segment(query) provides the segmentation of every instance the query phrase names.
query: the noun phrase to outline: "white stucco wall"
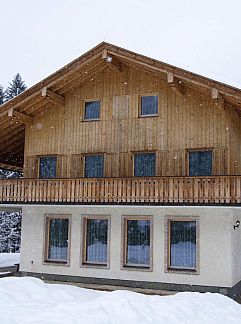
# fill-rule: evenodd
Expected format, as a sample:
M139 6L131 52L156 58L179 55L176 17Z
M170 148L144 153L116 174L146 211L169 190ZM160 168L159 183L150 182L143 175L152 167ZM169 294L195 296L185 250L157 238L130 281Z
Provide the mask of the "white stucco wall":
M167 283L186 284L231 287L235 283L241 279L241 266L239 267L239 271L234 271L232 264L241 265L241 260L234 257L232 248L239 245L239 253L241 254L240 230L233 231L234 213L233 208L222 207L178 207L110 206L24 206L23 211L21 257L20 271L77 276L132 280L149 281ZM176 216L192 216L199 217L200 235L199 247L200 257L200 269L199 274L177 273L169 273L165 272L165 215ZM145 271L129 270L121 270L121 215L153 215L153 270L149 272ZM110 269L100 269L80 267L80 251L82 242L81 237L81 216L87 214L91 215L98 214L111 215ZM45 214L71 214L72 219L71 226L71 239L70 266L50 265L43 264L44 226L44 222Z
M240 227L235 229L235 231L233 228L232 235L232 284L234 285L241 280L241 210L240 208L235 208L233 211L233 225L235 225L237 220L239 220L240 222Z

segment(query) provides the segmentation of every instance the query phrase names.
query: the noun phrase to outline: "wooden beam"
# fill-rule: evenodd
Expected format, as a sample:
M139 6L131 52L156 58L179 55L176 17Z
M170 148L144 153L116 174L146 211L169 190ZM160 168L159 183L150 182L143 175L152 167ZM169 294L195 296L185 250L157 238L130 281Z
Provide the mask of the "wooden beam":
M21 126L14 129L8 132L5 136L1 136L0 141L0 150L1 148L1 144L7 141L11 138L13 137L13 138L18 136L22 133L23 133L25 129L23 125L21 125Z
M224 106L225 102L225 101L223 97L218 90L219 89L213 88L212 89L212 99L215 103L219 105Z
M17 118L20 123L27 124L31 123L33 119L31 116L24 114L18 111L14 110L13 112L13 116Z
M73 88L79 83L81 79L85 79L90 77L97 72L103 67L106 67L106 63L104 61L100 60L95 64L93 65L89 68L85 70L87 71L83 71L77 76L75 76L75 78L70 79L64 84L63 84L59 90L59 93L62 94L66 92L66 88L68 90Z
M174 73L167 73L167 81L168 83L177 94L182 96L185 95L186 91L185 87L183 86L182 81L177 79L173 74Z
M14 171L18 171L23 172L23 168L21 167L19 167L11 165L0 163L0 169L2 169Z
M108 53L106 49L102 50L102 51L101 55L102 59L107 59Z
M9 108L7 112L6 111L7 116L12 118L15 117L16 117L19 122L23 124L26 124L31 123L32 119L32 117L28 115L22 113L18 111L14 110L14 107L10 107L12 108Z
M110 54L108 54L108 52L106 49L102 51L102 59L104 59L107 63L108 64L115 68L117 71L122 72L123 72L124 64L119 60L117 58Z
M51 91L46 87L44 87L43 89L42 87L41 93L42 97L46 98L47 99L53 103L59 106L64 106L65 100L66 99L62 96L55 93Z
M73 89L79 86L80 86L86 82L91 81L94 77L95 79L95 76L99 74L104 70L106 69L106 64L100 68L99 69L95 71L95 73L88 74L85 78L81 78L77 83L76 81L74 85L69 85L66 89L65 87L62 91L61 89L61 93L64 92L69 91L67 90Z

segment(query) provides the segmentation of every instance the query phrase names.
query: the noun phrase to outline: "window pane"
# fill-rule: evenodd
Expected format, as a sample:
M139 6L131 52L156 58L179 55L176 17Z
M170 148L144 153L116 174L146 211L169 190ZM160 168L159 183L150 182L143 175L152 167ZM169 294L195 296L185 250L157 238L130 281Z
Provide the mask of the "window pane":
M96 263L94 262L107 263L107 247L108 225L108 220L93 219L89 219L87 220L86 251L86 261Z
M158 96L145 96L141 97L141 115L153 115L158 113Z
M135 154L134 157L134 176L155 176L155 170L156 158L156 154L154 153L148 153L146 154Z
M192 176L211 176L212 174L212 151L192 151L190 152L189 153L189 175Z
M42 157L40 158L39 167L39 177L42 178L56 178L56 174L57 158L55 157Z
M100 115L100 101L92 101L90 102L85 102L85 112L84 119L99 119Z
M50 260L54 260L67 261L68 251L68 232L69 220L67 219L50 219L49 222L49 240L48 255L48 259Z
M130 264L141 265L146 266L150 264L150 220L127 220L127 238L126 247L127 251L126 256L126 263L132 265Z
M104 169L104 156L102 155L88 155L86 156L85 157L85 177L103 177Z
M184 269L189 268L196 268L196 221L170 221L170 267L175 267Z

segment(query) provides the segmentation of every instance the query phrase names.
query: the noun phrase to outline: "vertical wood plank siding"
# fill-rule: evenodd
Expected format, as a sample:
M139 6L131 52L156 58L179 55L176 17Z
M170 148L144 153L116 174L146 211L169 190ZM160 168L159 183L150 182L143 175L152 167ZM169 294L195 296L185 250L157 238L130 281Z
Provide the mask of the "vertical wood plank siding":
M234 152L241 145L237 142L231 151L227 149L230 143L230 125L236 120L231 115L231 111L211 100L211 96L201 94L194 90L188 89L184 96L177 95L163 78L126 66L122 73L111 69L102 72L89 81L65 93L65 107L51 107L44 111L34 118L34 122L26 127L25 160L25 177L36 177L36 170L33 165L35 156L46 155L57 155L62 156L62 162L57 164L59 177L68 177L77 178L83 176L83 155L87 153L105 153L105 176L112 177L127 177L133 175L133 163L132 158L133 152L146 151L155 151L157 155L157 176L187 176L187 149L194 148L210 148L214 149L213 175L223 175L240 172L241 161ZM139 109L140 95L157 94L159 103L158 117L139 117ZM84 101L93 99L99 99L101 104L99 121L83 121L84 113ZM240 139L241 125L240 121L236 121L238 124L235 131ZM235 166L230 156L230 152L234 154L237 161Z

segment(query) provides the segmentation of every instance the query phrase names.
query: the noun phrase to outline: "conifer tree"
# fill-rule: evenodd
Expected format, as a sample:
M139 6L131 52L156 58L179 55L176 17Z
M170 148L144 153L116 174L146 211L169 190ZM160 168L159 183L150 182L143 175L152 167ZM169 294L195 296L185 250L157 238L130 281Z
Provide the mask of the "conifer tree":
M22 79L20 74L18 73L17 73L13 80L9 84L6 91L5 96L6 101L7 101L13 98L18 95L22 92L27 88L24 81Z
M3 104L5 99L5 94L4 89L0 84L0 105L2 105Z

